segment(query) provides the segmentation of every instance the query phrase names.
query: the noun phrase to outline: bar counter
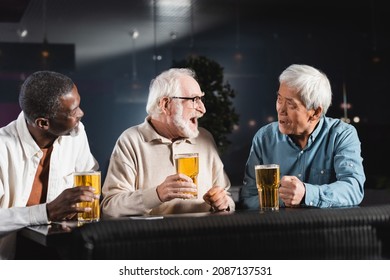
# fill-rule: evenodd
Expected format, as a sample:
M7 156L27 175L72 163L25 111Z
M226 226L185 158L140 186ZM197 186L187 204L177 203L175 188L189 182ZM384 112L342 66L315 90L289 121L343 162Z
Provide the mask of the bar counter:
M19 259L43 258L78 259L113 259L117 260L130 259L223 259L273 259L277 260L302 259L390 259L390 204L362 207L340 208L282 208L276 212L244 211L213 213L197 213L161 216L136 216L111 219L107 218L95 223L91 223L80 226L75 222L69 222L24 228L19 233L19 239L25 242L19 248ZM46 256L28 255L26 241L49 252Z

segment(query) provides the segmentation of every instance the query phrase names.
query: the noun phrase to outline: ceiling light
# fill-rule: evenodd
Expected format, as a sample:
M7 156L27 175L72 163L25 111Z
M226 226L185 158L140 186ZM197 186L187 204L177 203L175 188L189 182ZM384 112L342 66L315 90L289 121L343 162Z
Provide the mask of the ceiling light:
M17 30L17 33L20 38L25 38L28 34L28 30L24 28L21 28Z
M137 29L134 29L130 31L130 35L133 39L137 39L139 37L139 33Z

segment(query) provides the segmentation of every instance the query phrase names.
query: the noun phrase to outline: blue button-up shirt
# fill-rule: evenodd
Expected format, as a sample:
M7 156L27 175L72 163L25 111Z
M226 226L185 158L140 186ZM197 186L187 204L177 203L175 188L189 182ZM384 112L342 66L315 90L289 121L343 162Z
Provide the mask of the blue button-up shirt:
M275 163L280 165L280 176L288 175L298 177L304 184L306 189L305 198L302 203L309 206L324 207L349 206L358 205L362 201L364 194L363 186L366 179L362 162L361 151L361 144L355 127L340 120L327 117L323 117L311 135L305 148L301 148L295 144L289 136L281 133L276 122L271 123L259 129L254 137L245 169L244 184L239 193L240 206L246 209L259 209L258 193L255 178L255 165ZM280 200L281 206L285 205Z

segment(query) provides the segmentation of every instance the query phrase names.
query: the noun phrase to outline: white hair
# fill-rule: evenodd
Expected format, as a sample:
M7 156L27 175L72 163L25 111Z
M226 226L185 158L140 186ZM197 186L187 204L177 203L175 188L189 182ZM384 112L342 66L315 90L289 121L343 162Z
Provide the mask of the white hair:
M161 113L161 109L159 107L159 101L164 97L180 96L182 90L180 81L180 77L185 76L189 76L195 78L195 73L192 69L186 68L171 68L171 69L164 71L151 81L149 88L149 93L146 108L147 113L152 116L157 115Z
M324 73L313 67L306 65L293 64L288 67L283 71L279 77L279 82L285 84L289 87L293 89L297 90L301 97L302 102L304 103L307 109L316 109L319 107L323 107L322 115L326 115L325 114L331 104L332 98L332 93L330 83L327 77Z

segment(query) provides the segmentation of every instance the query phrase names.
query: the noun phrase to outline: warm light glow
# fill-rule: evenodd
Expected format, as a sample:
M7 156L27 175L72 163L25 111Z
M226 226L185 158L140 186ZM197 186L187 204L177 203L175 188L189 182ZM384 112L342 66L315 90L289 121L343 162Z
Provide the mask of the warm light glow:
M275 120L273 116L268 116L266 119L268 123L270 123L274 121Z
M358 116L356 116L353 118L353 122L358 123L360 122L360 117Z
M346 118L342 117L341 120L347 123L351 123L351 120L348 118Z
M376 55L373 55L371 59L372 61L372 63L376 64L381 62L381 57L380 56L375 54Z
M49 51L45 50L44 49L41 53L41 56L44 58L48 58L50 55Z
M236 54L235 52L234 59L234 60L239 61L241 61L243 57L241 52L237 52Z
M248 123L249 126L252 127L256 126L256 121L252 119L253 120L249 120Z
M343 108L350 109L352 108L352 104L350 103L348 103L344 104L346 103L341 103L340 106L340 108L345 109Z

